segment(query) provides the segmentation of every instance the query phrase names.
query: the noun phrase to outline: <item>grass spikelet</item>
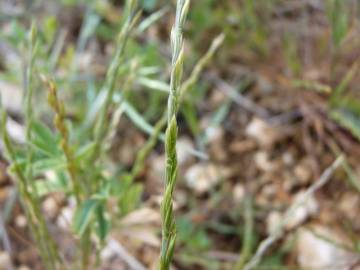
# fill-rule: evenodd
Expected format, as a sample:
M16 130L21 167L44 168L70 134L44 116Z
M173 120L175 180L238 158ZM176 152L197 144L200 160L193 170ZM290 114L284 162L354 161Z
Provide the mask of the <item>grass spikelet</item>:
M181 86L179 97L180 104L188 92L191 88L199 79L201 73L213 57L215 53L223 43L225 36L224 34L221 34L214 39L205 55L199 60L193 69L189 77L184 82ZM156 123L154 127L154 131L146 143L137 154L135 162L131 172L132 179L136 178L141 171L144 165L145 160L149 154L155 146L158 139L160 133L163 129L167 122L167 114L165 111L162 116Z
M59 132L61 136L60 146L66 158L67 170L70 177L73 193L78 203L81 201L81 186L77 175L75 163L75 158L69 142L69 132L66 123L66 115L65 106L63 102L58 98L57 89L54 81L48 79L44 76L40 76L46 85L48 89L48 102L55 114L54 119L54 124L56 128Z
M176 150L177 132L178 132L176 116L180 101L179 99L182 79L184 55L183 50L183 36L182 31L186 17L190 2L189 0L179 0L177 3L176 18L174 26L171 33L172 61L172 66L170 86L170 91L168 101L168 115L167 120L168 124L166 132L165 144L166 160L166 176L164 190L164 197L161 206L162 228L162 242L159 267L160 270L168 270L170 266L174 251L176 235L176 228L173 211L173 193L175 188L177 175L177 157Z

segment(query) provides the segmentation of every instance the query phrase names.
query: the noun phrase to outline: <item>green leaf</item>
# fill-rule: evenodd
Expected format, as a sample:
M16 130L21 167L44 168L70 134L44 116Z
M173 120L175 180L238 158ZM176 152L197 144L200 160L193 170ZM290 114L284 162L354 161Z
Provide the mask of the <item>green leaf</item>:
M126 114L135 125L139 128L145 132L150 135L154 132L154 127L149 124L141 115L139 112L137 112L135 108L129 103L125 101L121 104L124 108ZM164 137L164 134L162 134L159 136L163 141Z
M150 89L159 91L167 93L169 92L170 87L168 84L161 81L155 79L151 79L146 77L139 77L137 81L139 84Z
M26 166L30 165L33 169L33 172L34 176L38 176L49 170L56 170L54 171L60 170L66 168L67 164L65 158L62 156L58 157L41 159L35 161L31 164L27 164L27 163L26 159L22 158L18 158L16 159L16 163L22 171L26 171Z
M105 214L105 210L104 205L99 205L97 208L96 212L97 216L97 226L98 224L97 231L98 236L101 240L101 241L105 240L110 228L110 223L108 219L106 219Z
M60 156L58 155L62 153L61 152L58 147L58 136L52 133L52 132L48 127L41 123L36 121L34 121L32 128L32 142L31 140L32 145L45 154L49 156Z
M182 105L181 112L184 116L186 120L186 122L193 135L196 137L200 134L201 130L200 129L199 119L197 116L197 112L194 104L190 102L186 102Z
M360 117L356 115L351 112L344 109L338 109L340 110L335 110L330 113L331 117L339 124L343 127L351 132L353 136L360 140Z
M141 0L141 2L140 2L143 9L148 11L152 11L156 6L158 2L158 0Z
M358 62L355 62L352 66L347 72L344 77L336 88L334 92L331 97L331 99L330 101L332 106L335 106L339 104L340 101L341 103L341 98L346 90L347 90L351 82L355 76L358 70L359 64L358 66Z
M140 34L150 27L152 25L158 20L162 18L166 13L168 10L168 8L166 7L154 12L148 17L141 22L137 28L136 32L139 34ZM155 0L151 0L153 1ZM147 2L149 2L148 0Z
M68 186L63 184L63 179L59 178L61 177L57 177L51 180L37 181L36 180L35 184L38 196L41 197L53 192L67 192L68 190Z
M45 19L43 23L43 33L45 40L47 44L51 44L53 42L56 31L58 27L57 22L57 18L54 16L50 16L46 18Z
M83 23L80 35L78 42L78 49L82 51L84 48L89 38L95 33L98 26L100 22L100 17L97 13L91 12L87 12L85 15L85 19Z
M292 83L295 88L300 88L301 90L312 91L320 93L324 93L328 94L332 92L332 88L329 85L321 83L316 81L308 80L294 80L293 83Z
M132 184L128 189L123 192L122 196L119 197L119 207L121 216L123 216L134 210L140 201L143 190L143 186L140 184Z
M33 167L34 175L39 175L49 170L58 170L66 168L67 164L65 158L63 157L55 157L57 158L52 158L42 159L37 161L33 163Z
M345 109L352 112L352 113L360 116L360 100L355 97L351 95L347 95L349 96L345 96L338 99L337 104L337 108L347 108Z
M85 160L87 158L91 155L94 149L95 144L96 143L92 142L85 145L78 149L75 156L77 161Z
M12 20L10 24L9 22L8 29L8 31L0 31L3 32L7 32L5 33L0 33L3 38L6 38L13 46L18 48L21 43L26 39L27 30L23 27L23 25L16 20Z
M348 11L346 8L346 1L340 0L330 0L328 1L330 4L328 10L328 16L331 24L332 30L332 36L333 42L336 47L340 46L348 31L349 26L349 22Z
M84 233L88 227L93 217L96 210L100 204L101 201L100 201L96 199L88 199L77 209L74 216L73 225L74 232L80 236L81 237Z
M355 248L358 253L360 253L360 241L356 241Z
M178 231L177 229L178 235L178 242L184 245L185 245L188 250L193 251L199 252L204 251L211 247L211 241L208 236L206 230L203 228L194 226L190 219L186 217L182 217L177 220L177 225Z

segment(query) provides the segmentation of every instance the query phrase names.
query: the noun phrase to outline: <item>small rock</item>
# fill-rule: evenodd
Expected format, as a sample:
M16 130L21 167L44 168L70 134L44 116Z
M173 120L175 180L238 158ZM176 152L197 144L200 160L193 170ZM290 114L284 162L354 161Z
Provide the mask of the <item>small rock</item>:
M283 178L283 182L282 185L285 192L291 193L291 191L298 185L297 180L294 175L292 171L288 170L283 170L282 174Z
M240 184L236 184L234 187L233 192L233 198L236 204L237 203L241 203L243 200L245 196L245 189L244 185Z
M227 97L223 91L212 91L208 100L209 104L213 107L217 107L222 105L223 104L227 101Z
M146 184L146 190L151 193L158 193L163 189L163 185L165 177L165 155L159 155L153 154L150 159L149 165L148 176L148 181L144 184Z
M192 148L193 149L194 149L194 145L192 141L188 138L186 137L182 137L177 140L177 142L176 146L177 152L178 165L180 166L184 165L189 162L193 159L193 157L190 152Z
M112 258L116 256L116 253L112 247L108 244L101 250L100 256L102 261L108 261L112 259Z
M88 52L83 52L76 55L76 60L78 64L79 70L86 71L87 71L89 66L93 64L94 64L93 61L94 55L92 53Z
M301 269L316 269L339 270L348 270L359 258L356 256L319 237L310 231L305 229L300 229L298 233L297 248L297 259ZM324 227L316 226L312 228L315 233L328 239L332 240L336 243L342 243L345 241L334 232Z
M32 269L27 266L23 265L21 265L21 267L20 265L18 269L17 267L17 270L30 270Z
M294 170L294 174L297 179L300 183L301 184L308 184L311 179L312 175L310 161L305 159L306 160L302 160L299 164L295 166Z
M245 133L246 131L247 136L254 139L258 142L260 146L267 147L271 147L275 142L281 138L281 134L278 129L278 128L270 126L268 123L261 119L256 117L247 125Z
M224 130L222 127L216 126L211 126L210 124L210 126L206 128L205 132L207 140L208 146L209 144L209 149L208 151L210 155L211 155L213 160L220 161L224 161L228 155L226 151L226 147L224 144Z
M276 211L271 211L267 217L266 223L267 225L267 231L268 235L270 235L276 232L279 228L280 223L282 219L282 216L280 212Z
M22 93L21 89L18 85L12 84L8 82L0 80L0 91L2 100L2 104L6 110L14 114L19 114L22 110Z
M54 197L53 196L49 196L51 197L46 198L43 202L42 206L43 210L46 214L46 215L50 217L51 219L56 217L58 213L58 203Z
M222 166L217 165L209 163L200 163L194 165L187 170L185 174L185 178L187 186L195 191L199 195L204 193L208 191L215 186L222 180L230 176L230 170Z
M127 215L122 219L121 224L124 226L133 226L146 223L151 223L160 224L161 220L160 213L150 208L142 208L132 212Z
M6 252L1 251L0 254L0 269L12 269L12 266L11 259L8 253Z
M290 152L285 152L282 156L283 163L287 166L289 166L293 165L295 161L294 158L293 154Z
M25 143L25 127L20 124L12 119L13 118L9 117L8 118L6 126L9 136L15 141L22 144Z
M262 188L262 194L266 197L270 199L275 197L277 190L277 186L272 183L270 183L266 185Z
M339 204L339 209L344 213L347 218L353 221L353 225L355 225L360 228L360 221L358 218L358 212L353 210L355 209L359 209L360 205L360 198L358 194L357 193L347 192L341 198Z
M23 215L18 215L17 217L16 215L15 222L16 226L20 228L25 228L27 225L27 220L25 216Z
M276 163L271 161L269 156L268 152L263 151L259 151L255 153L254 158L255 163L258 169L259 169L265 172L269 172L274 170L278 166L275 164Z
M224 132L222 128L217 126L210 126L206 128L205 134L207 138L209 143L214 143L218 142L222 140L224 135Z
M74 213L74 212L73 208L67 206L67 207L62 208L62 210L61 210L58 218L56 223L58 227L64 230L69 230L70 226L71 226Z
M256 148L256 146L257 146L255 141L250 139L248 139L246 140L236 141L231 143L229 146L229 150L234 153L241 154L252 150Z
M178 209L183 207L187 205L188 203L188 198L187 194L184 190L178 189L176 193L174 195L174 209Z
M260 91L264 94L269 94L273 92L273 86L270 81L266 77L262 76L258 76L257 80L257 84Z
M151 168L154 173L155 174L160 177L160 176L162 177L164 176L165 168L165 155L161 155L157 156L154 156L151 160Z

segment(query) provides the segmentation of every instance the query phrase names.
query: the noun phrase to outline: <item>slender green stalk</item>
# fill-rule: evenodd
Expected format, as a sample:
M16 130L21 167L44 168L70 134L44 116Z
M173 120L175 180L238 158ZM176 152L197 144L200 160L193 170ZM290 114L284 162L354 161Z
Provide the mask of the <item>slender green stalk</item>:
M155 146L159 136L161 132L167 121L166 114L164 114L160 120L156 123L154 127L154 131L143 147L138 151L134 164L130 173L130 176L132 180L133 181L141 171L144 165L145 161L146 158Z
M33 170L32 166L33 160L33 149L30 145L32 138L33 110L32 100L33 94L33 69L37 46L37 31L34 23L33 23L30 31L28 45L28 51L29 53L26 65L24 85L25 99L25 116L26 136L27 146L26 165L24 174L20 169L15 171L20 182L19 188L21 192L19 193L29 200L24 204L24 208L29 209L33 214L27 214L31 230L35 238L38 243L40 252L44 262L49 267L55 268L56 262L60 259L54 242L49 233L45 220L41 214L39 198L35 184L35 180L33 176ZM16 163L14 153L12 149L10 140L8 138L6 148L13 163ZM6 114L4 117L4 122L6 125ZM8 137L4 132L3 137ZM24 212L29 212L28 210Z
M125 50L129 36L132 30L137 22L139 18L141 13L137 12L138 0L128 0L126 3L126 15L124 23L117 40L116 46L116 50L106 75L106 81L105 79L104 89L106 93L106 97L101 109L98 121L97 122L98 124L95 129L94 142L94 150L90 160L91 163L94 163L99 155L100 150L102 142L106 137L108 131L109 121L107 121L107 117L110 105L111 105L116 84L116 80L118 76L118 72L120 67L122 63Z
M28 58L26 62L25 75L24 82L25 104L25 117L26 141L28 142L27 147L26 164L24 181L23 188L19 187L20 191L20 194L25 194L27 187L31 186L34 192L37 190L33 188L34 186L32 166L31 167L32 162L33 150L29 143L32 138L31 133L33 116L32 105L33 88L32 85L32 75L35 55L36 53L36 45L37 33L36 28L33 23L29 34L28 47ZM34 219L27 215L29 222L31 230L37 242L38 241L40 253L43 254L44 259L44 263L50 260L46 257L48 256L48 251L44 242L41 236L41 232L37 228L36 224L33 223ZM7 147L7 152L11 154L11 148L12 150L9 139ZM33 204L39 204L35 200L35 196L31 196L30 201L33 201ZM6 116L4 116L3 123L6 123ZM5 134L2 136L5 138ZM29 209L26 206L25 209ZM17 177L20 179L22 177Z
M25 71L25 80L24 84L25 98L25 113L26 135L26 139L28 142L31 141L31 131L33 119L32 101L33 93L33 69L35 56L36 52L37 42L37 32L36 28L33 23L30 31L29 44L29 57L26 70ZM28 159L30 158L31 160L32 151L30 146L28 146ZM28 167L31 169L31 166Z
M183 70L183 36L182 31L188 10L190 2L189 0L178 0L177 5L176 18L174 26L171 33L172 57L172 66L170 86L170 91L168 101L168 107L167 126L165 142L166 162L166 176L164 188L164 196L161 206L162 228L162 242L159 267L160 270L168 270L170 266L174 251L176 235L176 228L173 210L173 194L176 182L177 174L177 155L176 150L177 132L178 132L176 116L178 110L182 76Z
M249 194L245 197L244 202L244 221L243 240L242 249L239 260L238 261L235 268L237 270L242 270L247 262L251 255L253 243L254 223L253 207L252 198L250 194Z
M141 12L137 12L138 0L127 0L126 3L125 19L121 30L117 39L115 52L106 75L105 82L103 89L105 92L105 99L100 110L98 119L94 133L94 149L88 161L89 166L95 166L97 161L106 147L101 148L108 135L110 122L107 118L109 112L109 108L112 102L119 71L124 59L124 54L128 39L133 29L140 17ZM89 263L88 259L91 252L91 242L90 240L91 232L89 228L84 233L82 240L81 238L82 246L82 269L87 269ZM98 190L100 182L96 181L98 175L92 171L88 178L89 180L88 187L90 191L94 190Z
M12 164L11 170L16 178L19 191L25 214L29 223L30 229L35 239L38 243L40 254L47 269L57 269L57 265L59 265L60 260L55 243L50 235L39 205L39 201L33 195L29 188L28 182L21 166L17 163L15 151L13 147L6 129L7 116L6 112L2 110L1 125L2 137L7 158Z
M106 152L110 147L111 146L111 142L115 137L117 133L117 125L119 124L122 114L124 110L122 105L128 98L131 88L132 87L137 74L136 75L136 70L138 66L138 62L136 58L131 62L130 66L129 73L123 84L120 102L117 104L118 108L114 113L109 126L109 130L106 141L107 143L105 147Z
M225 38L225 34L222 33L216 37L212 42L207 52L200 59L195 66L191 73L189 78L185 81L181 87L180 92L180 101L182 101L189 90L199 79L200 76L205 67L210 61L213 57L216 52L222 44Z

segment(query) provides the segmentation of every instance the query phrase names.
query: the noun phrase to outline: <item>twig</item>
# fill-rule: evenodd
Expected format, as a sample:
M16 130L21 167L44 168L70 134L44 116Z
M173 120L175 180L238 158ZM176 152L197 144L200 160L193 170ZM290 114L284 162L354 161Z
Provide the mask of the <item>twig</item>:
M229 253L231 252L212 250L214 251L210 251L205 254L207 258L212 259L218 260L221 261L233 262L237 262L239 258L239 255L235 253Z
M133 256L123 247L120 242L113 239L109 239L108 244L108 245L113 252L119 257L133 270L147 270L147 268Z
M313 194L327 183L331 178L336 169L342 164L344 160L344 156L339 156L332 164L332 165L325 170L318 180L311 185L306 191L303 195L300 200L294 202L288 209L285 213L282 220L275 231L264 240L260 244L255 254L249 262L249 263L245 265L244 270L250 270L255 268L260 262L262 258L265 253L269 248L273 244L283 235L284 229L285 226L295 211L297 209L306 202L309 198Z
M257 105L254 101L247 97L237 92L235 88L227 82L223 80L215 74L211 73L208 73L204 76L211 81L233 101L245 110L251 113L265 121L272 126L282 125L290 122L302 115L300 111L296 110L291 111L276 115L271 114L267 109Z
M217 76L209 73L205 75L208 79L215 83L216 86L228 96L237 104L247 111L251 112L252 113L261 118L267 118L270 116L269 112L265 109L259 106L254 102L250 99L244 96L239 93L229 84L228 83Z

